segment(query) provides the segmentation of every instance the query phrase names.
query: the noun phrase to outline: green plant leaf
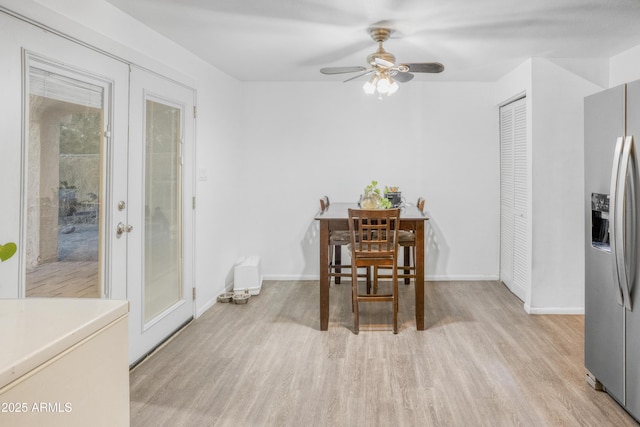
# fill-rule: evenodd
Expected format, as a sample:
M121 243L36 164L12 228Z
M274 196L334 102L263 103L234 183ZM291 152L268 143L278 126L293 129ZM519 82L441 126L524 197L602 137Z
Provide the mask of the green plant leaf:
M10 242L3 245L0 245L0 260L3 262L9 259L10 258L16 253L17 249L17 245L14 242Z
M381 198L379 201L379 207L382 209L390 209L392 206L392 204L390 200L386 198Z

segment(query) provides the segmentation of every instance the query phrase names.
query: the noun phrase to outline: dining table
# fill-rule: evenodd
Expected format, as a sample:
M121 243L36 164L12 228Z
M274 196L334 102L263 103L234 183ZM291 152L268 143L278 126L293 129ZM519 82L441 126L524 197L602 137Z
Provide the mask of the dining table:
M329 317L329 293L330 287L329 262L329 234L335 230L349 230L348 221L348 209L359 209L358 203L338 202L330 204L328 208L323 211L318 212L314 219L319 222L320 268L320 331L328 331ZM428 218L425 213L412 204L403 204L401 208L399 229L411 231L415 233L415 313L416 329L425 330L424 313L424 261L425 255L424 234L425 222Z

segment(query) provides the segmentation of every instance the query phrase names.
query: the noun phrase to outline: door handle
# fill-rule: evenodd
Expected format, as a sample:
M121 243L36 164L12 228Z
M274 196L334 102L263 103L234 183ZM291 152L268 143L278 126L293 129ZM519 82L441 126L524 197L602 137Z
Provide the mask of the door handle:
M636 177L636 155L633 137L628 135L625 139L621 161L619 178L618 211L616 218L618 225L616 229L616 238L618 242L617 261L620 274L623 296L625 308L629 311L632 309L630 295L631 284L633 283L635 273L636 215L636 199L635 195L636 187L635 183ZM627 177L629 177L629 185L631 192L627 193ZM630 218L626 216L629 213ZM629 199L626 198L628 193Z
M126 225L121 222L117 224L116 231L116 232L118 236L121 236L124 232L129 233L133 230L133 226L126 224L128 225Z
M610 242L615 290L617 303L621 306L624 304L622 295L621 280L621 273L620 269L618 243L618 229L621 225L618 221L619 216L623 212L619 212L619 188L620 164L625 140L621 137L617 137L612 168L610 191L610 216L609 220L610 232Z

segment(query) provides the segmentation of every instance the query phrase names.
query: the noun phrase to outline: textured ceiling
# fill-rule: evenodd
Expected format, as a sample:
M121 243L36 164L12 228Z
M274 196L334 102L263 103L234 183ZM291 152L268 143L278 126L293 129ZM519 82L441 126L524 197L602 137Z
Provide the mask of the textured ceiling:
M437 75L419 74L417 80L460 81L494 81L529 57L566 58L607 58L640 44L640 0L106 0L228 74L244 81L320 81L345 79L345 76L324 76L319 71L321 67L366 65L366 56L378 48L366 31L368 27L382 23L396 30L384 46L400 62L442 62L446 71Z

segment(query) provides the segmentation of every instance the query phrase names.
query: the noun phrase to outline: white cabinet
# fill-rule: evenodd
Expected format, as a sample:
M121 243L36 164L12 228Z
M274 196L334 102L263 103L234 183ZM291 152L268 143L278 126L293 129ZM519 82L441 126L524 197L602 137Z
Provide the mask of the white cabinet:
M129 379L127 330L128 302L124 301L89 299L51 299L0 300L0 337L3 349L0 353L0 425L39 426L129 426Z

